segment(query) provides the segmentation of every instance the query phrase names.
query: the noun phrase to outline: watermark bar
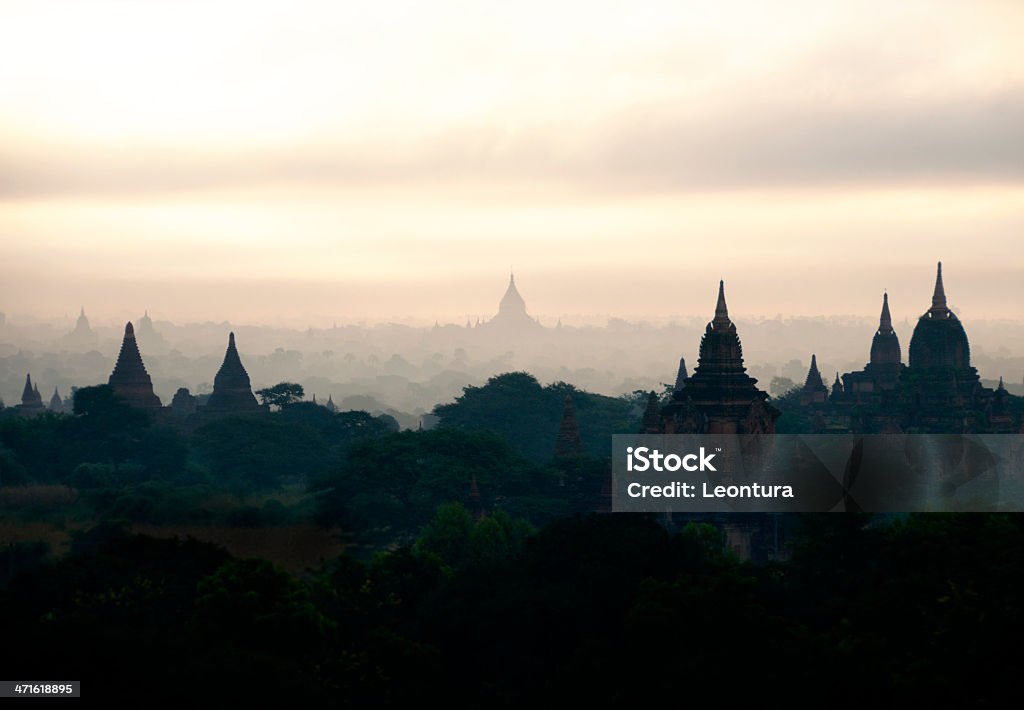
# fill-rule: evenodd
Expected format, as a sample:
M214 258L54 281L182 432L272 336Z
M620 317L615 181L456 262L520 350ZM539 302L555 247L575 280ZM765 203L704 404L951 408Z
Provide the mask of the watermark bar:
M45 697L49 698L60 697L77 698L81 697L81 681L0 681L0 698L39 697Z
M843 434L803 435L677 435L614 435L612 508L614 512L953 512L1024 512L1024 435L991 435L913 434L860 436Z

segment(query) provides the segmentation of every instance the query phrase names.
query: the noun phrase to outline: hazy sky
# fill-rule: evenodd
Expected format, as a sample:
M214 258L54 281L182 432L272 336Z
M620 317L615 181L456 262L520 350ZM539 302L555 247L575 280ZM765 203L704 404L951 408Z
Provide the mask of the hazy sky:
M725 277L731 310L740 315L877 313L882 289L888 287L897 319L927 310L936 260L943 259L949 300L967 317L1022 317L1024 258L1024 2L1006 1L671 2L421 2L4 2L0 2L0 311L47 316L75 312L81 303L99 322L149 310L158 318L313 323L406 315L450 320L493 313L512 267L531 311L544 316L712 314L717 280Z

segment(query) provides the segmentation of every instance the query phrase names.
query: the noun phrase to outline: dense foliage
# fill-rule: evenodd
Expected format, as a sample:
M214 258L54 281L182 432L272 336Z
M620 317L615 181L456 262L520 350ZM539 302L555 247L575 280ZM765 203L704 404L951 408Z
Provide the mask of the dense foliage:
M15 574L0 594L0 619L8 645L19 650L8 661L9 676L28 676L45 667L54 677L87 677L90 697L123 696L155 687L172 700L214 699L296 703L332 700L361 707L437 701L458 706L645 703L699 697L727 705L754 703L782 694L795 704L1000 704L1015 695L1016 658L1003 643L1022 632L1023 530L1019 518L991 515L920 515L880 527L854 515L808 515L792 561L754 568L726 554L716 529L692 523L673 536L647 518L621 515L565 519L534 534L511 519L475 522L456 507L445 507L429 525L416 546L380 554L365 563L344 555L298 579L264 561L235 559L211 545L132 536L106 529L80 536L75 552L59 561L42 562L29 551L4 551Z

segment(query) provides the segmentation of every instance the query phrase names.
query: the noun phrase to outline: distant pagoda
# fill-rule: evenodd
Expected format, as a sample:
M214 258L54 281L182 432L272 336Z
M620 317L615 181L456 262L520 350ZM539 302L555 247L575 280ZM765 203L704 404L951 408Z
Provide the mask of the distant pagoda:
M498 314L483 326L489 330L496 330L525 332L539 331L543 328L535 319L528 314L525 301L517 289L514 278L514 274L510 274L510 279L506 291L499 304Z
M714 319L708 323L700 344L698 363L693 375L685 379L679 396L674 395L673 400L661 409L662 429L665 433L755 434L760 433L770 434L775 432L775 422L780 413L767 402L768 395L756 387L757 380L747 375L743 361L742 348L735 326L729 317L724 292L724 281L720 281Z
M21 405L17 408L19 413L24 416L34 416L43 413L45 410L41 395L38 389L38 385L33 385L30 374L26 374L26 379L21 400Z
M811 362L807 376L801 394L801 403L805 405L810 404L825 404L828 394L828 390L819 371L816 360L816 355L812 354Z
M162 406L161 401L154 392L151 379L143 363L136 340L133 324L129 321L125 327L124 338L116 364L108 382L118 396L125 400L130 406L145 409L157 409Z
M236 346L234 333L230 332L227 348L223 362L215 377L213 390L205 407L206 412L246 412L259 410L259 406L251 388L250 377L241 362Z

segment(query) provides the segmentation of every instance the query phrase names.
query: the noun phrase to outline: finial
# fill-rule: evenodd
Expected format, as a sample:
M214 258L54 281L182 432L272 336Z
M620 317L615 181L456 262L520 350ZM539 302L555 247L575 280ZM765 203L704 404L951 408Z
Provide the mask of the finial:
M880 317L879 330L887 333L893 330L891 316L888 303L887 291L883 293L883 305Z
M717 322L729 322L729 317L724 292L724 280L720 280L719 290L714 319Z
M938 314L945 314L948 310L946 298L944 291L942 276L942 265L940 260L937 266L937 273L934 292L930 312Z
M134 328L132 322L126 322L125 331L125 338L129 337L134 338Z
M229 333L229 347L235 347L235 335L233 331Z

